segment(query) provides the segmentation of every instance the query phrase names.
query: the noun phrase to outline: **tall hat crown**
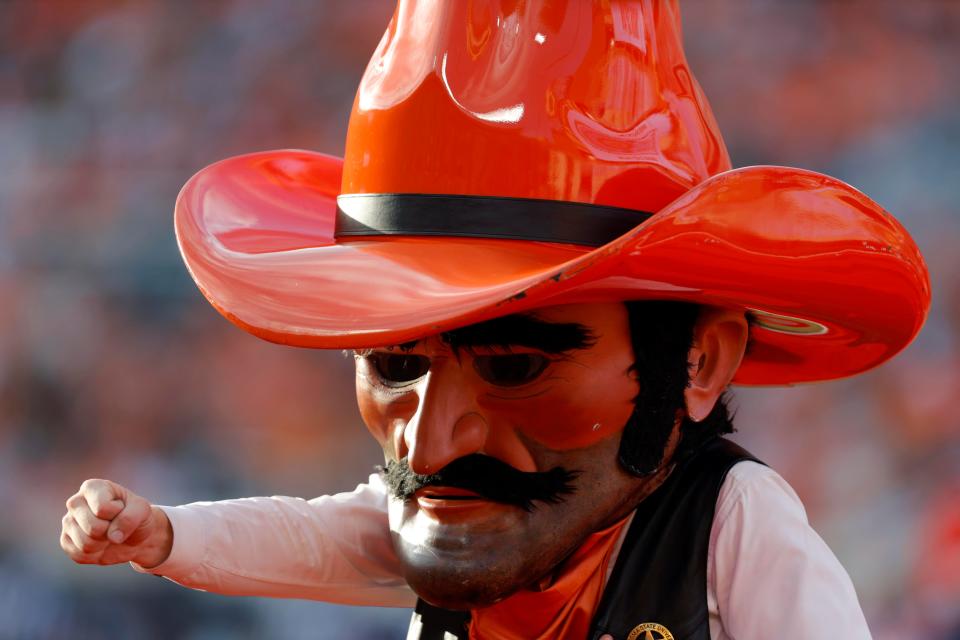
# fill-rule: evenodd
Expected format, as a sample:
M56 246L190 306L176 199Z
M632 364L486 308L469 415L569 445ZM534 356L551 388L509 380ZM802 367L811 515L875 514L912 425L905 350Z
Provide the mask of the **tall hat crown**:
M432 193L531 198L596 204L656 212L708 177L730 168L730 162L711 111L683 56L677 3L669 1L558 2L402 0L361 81L353 109L347 139L342 187L343 194L392 193Z

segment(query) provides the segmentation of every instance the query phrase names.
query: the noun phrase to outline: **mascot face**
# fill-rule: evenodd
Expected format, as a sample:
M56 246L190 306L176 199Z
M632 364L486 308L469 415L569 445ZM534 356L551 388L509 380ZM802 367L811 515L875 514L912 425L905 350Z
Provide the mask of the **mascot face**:
M633 410L638 387L630 372L633 354L625 307L619 303L550 306L531 314L501 318L411 343L357 353L357 396L363 420L385 451L387 484L391 487L390 526L408 584L426 601L450 608L476 608L494 603L520 589L541 583L588 535L620 520L663 479L658 475L641 479L626 474L616 462L620 435Z

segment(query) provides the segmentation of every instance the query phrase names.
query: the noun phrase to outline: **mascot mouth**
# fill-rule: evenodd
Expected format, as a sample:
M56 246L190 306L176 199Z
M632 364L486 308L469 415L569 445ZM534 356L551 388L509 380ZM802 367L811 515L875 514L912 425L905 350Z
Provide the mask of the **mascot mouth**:
M554 504L561 502L575 491L574 481L580 473L559 467L543 472L523 472L495 458L480 454L471 454L453 461L437 473L429 475L416 474L410 468L407 460L389 461L379 470L389 492L394 498L405 501L439 500L452 501L496 502L520 507L527 511L533 510L537 503ZM426 493L433 493L435 497L427 498Z
M478 500L485 499L481 495L473 491L456 487L436 486L435 485L424 488L414 494L416 499L424 498L434 500L450 500L457 501Z

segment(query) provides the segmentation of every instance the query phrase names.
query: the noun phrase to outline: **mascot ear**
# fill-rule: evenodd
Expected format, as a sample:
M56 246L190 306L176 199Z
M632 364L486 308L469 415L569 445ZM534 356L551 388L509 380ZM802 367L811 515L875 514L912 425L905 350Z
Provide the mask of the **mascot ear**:
M739 367L744 355L748 336L748 325L743 311L704 307L694 328L692 346L687 357L690 368L690 383L684 393L687 416L694 422L698 422L710 415L719 397L728 387Z

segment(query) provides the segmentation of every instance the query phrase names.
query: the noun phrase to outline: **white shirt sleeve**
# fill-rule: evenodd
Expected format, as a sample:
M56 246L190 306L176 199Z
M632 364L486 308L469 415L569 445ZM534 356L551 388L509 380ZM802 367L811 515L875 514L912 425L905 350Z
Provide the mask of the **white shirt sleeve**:
M138 571L161 575L187 587L229 595L245 595L311 599L344 604L403 607L412 607L417 598L402 578L388 527L386 490L379 475L372 474L367 484L360 484L354 492L307 500L280 496L197 503L175 507L162 507L171 521L174 537L171 553L165 562L149 570L133 565Z
M768 467L750 461L737 464L730 470L720 491L709 543L707 572L711 635L714 640L760 640L774 637L783 640L804 640L827 636L849 640L870 639L870 633L850 578L826 544L810 526L799 498L782 477Z

